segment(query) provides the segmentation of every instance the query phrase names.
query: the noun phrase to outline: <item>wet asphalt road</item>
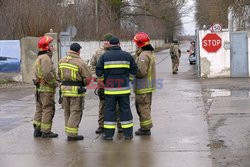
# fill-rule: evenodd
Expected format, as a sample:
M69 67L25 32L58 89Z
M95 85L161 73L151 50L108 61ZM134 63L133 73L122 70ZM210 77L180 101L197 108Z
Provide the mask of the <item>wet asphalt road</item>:
M24 94L20 97L23 90L16 90L17 95L8 91L1 91L0 95L0 99L9 99L0 103L0 166L7 167L34 166L51 167L67 167L69 166L98 167L102 166L107 167L170 167L212 167L212 157L210 147L208 125L206 111L206 105L204 105L204 98L202 93L200 80L195 77L194 70L194 66L190 66L185 51L189 48L187 43L182 46L183 53L178 75L172 75L170 58L167 50L161 52L157 54L157 78L162 79L164 84L162 89L158 90L153 96L152 116L154 124L151 137L142 137L134 136L133 141L125 141L121 134L115 134L114 141L103 141L100 135L96 135L98 106L98 99L93 93L93 91L89 91L85 104L86 104L82 121L80 125L79 134L83 134L85 138L84 141L74 142L67 142L64 132L64 121L63 112L58 103L53 126L53 131L59 133L59 138L55 139L34 139L32 136L33 129L31 120L35 109L34 100L31 89L27 88L31 93L28 95ZM132 94L131 99L131 106L134 117L135 130L139 129L139 123L134 104L134 98Z

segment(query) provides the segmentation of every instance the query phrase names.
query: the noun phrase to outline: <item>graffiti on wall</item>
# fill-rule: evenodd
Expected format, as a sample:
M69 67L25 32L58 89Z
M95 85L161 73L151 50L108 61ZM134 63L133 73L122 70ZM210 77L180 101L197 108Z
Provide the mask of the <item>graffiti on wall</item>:
M0 41L0 72L20 72L20 41L18 40L4 40Z

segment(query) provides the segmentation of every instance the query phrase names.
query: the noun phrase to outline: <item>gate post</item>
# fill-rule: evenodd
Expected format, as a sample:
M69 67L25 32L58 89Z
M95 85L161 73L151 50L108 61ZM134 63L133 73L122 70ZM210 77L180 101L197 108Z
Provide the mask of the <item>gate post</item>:
M199 47L200 49L199 35L199 31L197 28L195 32L196 40L195 45L195 49L196 63L196 72L198 77L201 77L200 70L200 51Z
M37 45L39 38L37 37L26 37L21 39L21 66L22 80L23 82L32 84L32 79L34 79L33 68L35 61L37 57L38 50Z
M50 36L54 39L52 43L54 47L54 49L55 49L53 53L52 60L54 64L54 69L55 67L56 71L58 71L59 55L59 44L58 40L59 41L58 37L58 33L47 33L44 35L46 35Z

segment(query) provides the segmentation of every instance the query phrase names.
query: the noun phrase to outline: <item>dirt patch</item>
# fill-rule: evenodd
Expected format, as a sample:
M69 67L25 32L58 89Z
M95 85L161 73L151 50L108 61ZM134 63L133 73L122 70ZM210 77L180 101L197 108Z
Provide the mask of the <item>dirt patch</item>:
M224 145L224 141L222 140L213 140L210 142L211 143L206 146L211 147L209 148L213 150L214 149L224 148L227 146Z
M27 86L29 86L29 84L24 83L20 82L16 82L7 80L1 80L0 78L0 89L13 88Z

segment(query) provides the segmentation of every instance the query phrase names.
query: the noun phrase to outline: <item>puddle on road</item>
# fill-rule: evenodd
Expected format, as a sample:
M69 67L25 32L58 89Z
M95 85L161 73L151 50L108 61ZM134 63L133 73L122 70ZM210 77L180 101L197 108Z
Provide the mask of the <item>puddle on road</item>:
M203 93L208 95L211 97L209 98L218 97L250 97L250 91L248 90L239 90L235 89L231 90L227 89L205 89L204 88Z
M207 91L211 92L211 97L224 97L231 96L231 91L226 89L210 89Z
M182 138L179 142L179 143L192 144L197 144L197 140L196 142L195 138L190 137L192 138L188 137L185 137L187 138Z
M205 113L207 113L208 112L210 108L212 103L213 103L214 98L219 97L235 97L250 98L250 90L248 89L216 89L212 88L210 89L202 89L202 95L205 108Z

